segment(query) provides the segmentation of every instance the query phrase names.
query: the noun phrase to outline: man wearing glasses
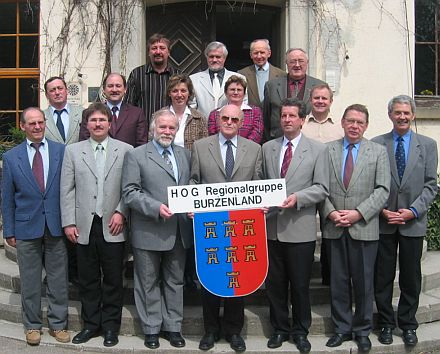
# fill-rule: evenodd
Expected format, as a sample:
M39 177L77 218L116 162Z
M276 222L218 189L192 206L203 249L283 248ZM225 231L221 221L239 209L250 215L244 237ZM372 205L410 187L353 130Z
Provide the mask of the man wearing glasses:
M199 184L232 182L256 180L261 178L261 167L262 159L260 146L254 142L237 135L243 120L243 113L239 107L232 105L227 105L221 109L219 119L220 133L196 141L192 148L190 184ZM238 352L242 352L246 350L245 342L240 335L244 322L244 297L224 298L224 311L222 331L225 335L225 339L230 343L232 349ZM213 348L215 341L219 340L220 330L219 310L222 298L212 294L202 287L202 302L205 333L200 342L199 347L202 351Z
M265 84L263 110L264 124L264 137L265 141L273 139L282 135L282 130L280 126L280 115L281 101L287 98L297 98L307 103L307 114L311 109L309 102L311 88L319 84L324 84L324 82L307 74L308 62L308 57L305 51L300 48L290 48L286 54L286 63L288 71L287 75L269 81Z

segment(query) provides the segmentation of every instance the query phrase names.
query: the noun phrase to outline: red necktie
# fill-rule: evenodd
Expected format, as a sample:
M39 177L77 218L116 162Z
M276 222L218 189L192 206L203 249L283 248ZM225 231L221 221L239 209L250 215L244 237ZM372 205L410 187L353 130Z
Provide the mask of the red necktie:
M349 144L348 147L348 153L347 155L344 169L343 182L346 189L348 188L353 171L353 165L354 165L352 152L353 144Z
M284 178L286 174L290 164L292 157L292 143L290 142L288 142L286 151L285 152L281 168L281 172L280 174L281 178Z
M39 150L39 148L42 143L33 143L29 144L36 150L33 160L32 166L32 170L35 177L37 183L42 193L45 191L44 178L44 174L43 161L42 156Z

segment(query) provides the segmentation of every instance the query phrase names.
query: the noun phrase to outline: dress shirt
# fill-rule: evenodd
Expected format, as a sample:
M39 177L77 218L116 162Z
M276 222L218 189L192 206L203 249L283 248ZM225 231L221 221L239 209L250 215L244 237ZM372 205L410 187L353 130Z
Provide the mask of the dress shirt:
M309 138L325 143L335 140L341 139L345 135L339 121L334 121L333 118L329 117L322 121L319 121L314 118L312 114L311 114L306 117L304 124L302 128L302 133Z
M211 81L212 82L215 76L213 75L216 73L221 87L222 85L225 73L225 68L224 68L220 70L215 72L210 70L209 69L209 73Z
M295 83L298 82L298 86L297 91L298 95L301 92L305 85L306 77L300 80L293 80L288 77L288 97L291 97L295 90Z
M42 157L43 162L44 180L44 184L46 187L47 177L48 179L49 163L49 147L46 138L43 138L40 145L39 150ZM33 142L28 139L26 139L27 151L27 153L31 169L32 169L33 161L36 151L36 149L30 145Z
M411 131L410 129L407 133L402 136L404 148L405 150L405 161L408 162L409 151L410 147L411 135ZM397 140L400 136L393 130L394 151L394 153L395 155L397 147L398 141L399 140Z
M109 108L112 113L113 116L113 112L112 109L113 107L117 107L119 109L116 111L116 115L119 119L119 114L121 110L122 101L120 102L116 105L114 105L107 101L106 104L108 108Z
M219 142L222 159L224 166L226 161L226 156L227 146L226 141L229 140L233 143L231 144L234 158L234 162L236 159L236 153L238 141L237 135L230 139L226 139L220 132L219 135Z
M184 147L184 135L186 124L188 118L191 114L189 107L186 107L182 117L179 121L179 128L177 132L174 140L174 144L179 146ZM175 114L175 113L174 109L172 105L170 105L169 108L170 111Z
M348 153L348 147L351 143L344 137L343 145L343 149L342 154L343 152L342 167L341 175L342 181L344 178L344 174L345 164ZM353 169L355 166L360 146L360 142L353 144L352 152L353 162Z
M109 140L107 136L102 142L98 142L91 138L89 138L89 140L91 144L95 159L96 161L97 149L98 144L101 144L103 148L103 152L105 160L106 160L107 156L107 148Z
M261 103L264 99L264 88L265 84L269 79L269 70L270 66L268 62L266 62L264 66L260 68L259 66L255 65L257 84L259 96Z
M290 141L292 145L292 160L293 162L293 158L296 148L297 147L302 136L302 133L300 133L297 137L291 140L287 139L284 135L280 153L279 162L279 171L281 171L282 166L284 158L284 156L288 146L287 146Z
M57 123L57 120L58 116L55 112L55 110L59 110L58 111L65 109L63 110L66 110L61 113L61 118L64 128L65 136L67 140L68 135L69 125L70 120L69 119L70 111L69 106L67 103L64 108L58 109L57 109L52 106L50 106L50 111L51 109L53 119L56 127Z
M179 179L177 160L176 160L172 147L172 145L165 149L169 152L169 155L168 156L171 162L174 175L176 181L180 180ZM161 157L161 159L163 155L163 151L166 150L154 140L153 139L153 144Z

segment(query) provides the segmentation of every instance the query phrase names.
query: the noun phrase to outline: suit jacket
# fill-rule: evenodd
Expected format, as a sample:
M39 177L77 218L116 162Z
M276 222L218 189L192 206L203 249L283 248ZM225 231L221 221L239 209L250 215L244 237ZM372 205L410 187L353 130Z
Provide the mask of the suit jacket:
M226 175L223 160L221 154L219 142L219 135L217 134L198 140L193 145L191 159L191 184L221 183L226 182ZM231 181L235 182L242 181L259 180L262 176L262 155L260 145L247 139L238 136L236 155L232 174Z
M126 143L135 147L148 143L148 129L144 112L139 108L126 103L122 103L120 112L117 120L111 122L111 128L108 134L113 138ZM79 136L80 141L88 139L91 135L87 129L87 121L83 118L81 125Z
M287 98L288 93L287 86L287 73L283 76L269 81L265 84L264 94L263 111L265 134L264 132L265 141L267 141L283 135L280 125L280 113L281 101ZM308 75L306 75L305 88L303 101L306 102L308 113L311 108L309 101L311 88L319 84L323 84L324 82L318 79Z
M190 152L182 147L173 145L173 151L177 162L179 173L179 181L177 182L165 161L154 146L153 141L127 152L125 157L123 170L122 187L124 201L131 211L130 229L132 246L139 249L155 251L164 251L171 250L174 246L177 236L180 231L183 246L188 249L192 244L192 226L185 214L175 214L169 219L164 219L159 215L160 204L168 204L167 186L187 185L189 181L190 161Z
M207 70L190 75L194 88L195 95L194 102L190 105L196 109L203 114L204 117L208 117L211 111L212 111L216 108L214 100L212 82L209 73L209 68ZM218 101L218 108L226 104L227 104L227 99L224 93L224 87L225 83L229 77L233 75L237 75L241 77L246 80L244 76L235 72L225 69L225 72L221 86L221 90L222 94ZM245 93L244 102L247 103L247 95Z
M298 202L294 208L284 209L273 208L267 215L267 237L271 240L294 243L315 241L317 233L316 213L318 204L328 196L329 180L329 168L327 146L302 135L285 176L287 195L296 194ZM280 159L283 137L281 137L263 144L263 164L264 178L269 179L280 178Z
M239 70L238 73L239 73L246 77L247 83L247 92L250 105L254 105L263 108L263 104L260 100L256 75L256 70L255 65L251 65ZM285 76L286 72L276 67L269 63L269 76L268 81L276 78Z
M61 226L60 207L60 177L64 151L64 145L46 139L49 153L49 170L44 193L41 192L33 174L31 165L28 158L26 140L3 155L2 201L3 227L3 234L4 238L14 237L19 240L28 240L42 237L45 232L45 225L49 228L51 235L55 237L64 236Z
M62 184L60 193L61 203L62 226L76 225L79 233L78 244L89 245L89 236L96 208L98 179L94 152L90 140L86 140L67 146L62 168ZM104 238L107 242L121 242L126 239L125 230L116 236L111 236L108 226L111 218L116 211L128 218L128 209L122 201L121 190L121 183L122 167L125 153L133 147L110 137L107 146L104 174L104 194L103 217L102 221Z
M380 220L380 233L385 234L390 234L394 233L398 230L401 235L418 237L426 235L427 215L427 210L437 194L438 189L437 184L437 167L438 159L436 142L431 138L412 132L411 137L409 155L404 174L401 183L398 175L395 157L393 137L393 132L391 132L372 139L386 148L388 155L391 171L391 181L390 194L387 202L385 208L392 211L396 211L401 208L415 208L419 217L405 223L405 225L389 225L381 215Z
M343 139L328 142L330 162L330 186L329 195L321 206L321 214L324 220L323 238L335 239L340 238L345 228L335 226L328 216L333 210L357 210L362 215L362 219L347 229L352 239L370 241L379 240L379 213L383 208L389 195L390 187L390 171L388 157L384 147L366 139L362 139L350 182L347 189L343 185L342 174Z
M46 119L46 126L45 135L48 139L67 145L78 142L79 140L79 134L82 118L83 107L75 105L67 104L70 111L69 118L69 123L68 134L65 141L63 141L55 122L50 108L48 107L44 112Z

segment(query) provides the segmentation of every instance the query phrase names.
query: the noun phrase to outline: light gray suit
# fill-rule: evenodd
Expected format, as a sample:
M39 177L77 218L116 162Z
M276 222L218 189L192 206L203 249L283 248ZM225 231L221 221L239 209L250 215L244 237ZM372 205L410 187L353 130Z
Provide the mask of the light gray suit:
M373 284L374 266L379 236L379 215L389 195L390 177L389 163L385 149L380 145L365 139L361 140L358 154L348 188L345 188L342 178L343 154L343 139L328 143L330 160L330 195L321 206L321 214L324 219L323 237L330 240L328 249L331 274L330 278L332 317L335 327L335 332L339 334L350 334L354 332L356 336L368 336L372 328L373 302ZM338 227L327 217L334 210L357 210L363 218L348 228ZM352 282L354 290L355 313L352 315Z
M188 185L190 169L190 152L179 146L171 145L176 159L179 173L179 179L177 183L166 161L158 152L152 141L127 153L124 163L122 185L124 200L131 211L131 237L134 259L134 288L136 307L140 317L144 334L158 334L161 330L176 332L180 332L183 315L183 278L185 259L185 248L189 248L192 244L192 227L184 214L176 214L168 219L163 219L159 212L161 204L168 205L167 186Z
M247 91L249 104L257 106L263 109L263 104L260 100L257 81L255 65L251 65L239 70L238 73L246 77L247 83ZM286 72L276 67L269 63L269 76L268 81L279 77L285 76Z
M62 138L57 127L53 117L51 109L47 108L44 112L46 119L46 124L45 137L49 139L66 145L78 142L79 140L80 124L81 126L83 108L80 106L68 104L69 114L69 121L68 134L65 141Z
M196 109L203 114L204 117L208 117L211 111L219 107L221 107L227 104L227 99L224 93L224 87L225 83L230 76L235 75L239 76L246 80L244 76L235 72L225 69L225 71L221 86L221 91L222 93L218 101L217 107L215 107L215 103L213 93L213 88L212 83L209 72L209 68L207 70L190 75L194 88L195 95L194 102L191 106ZM244 103L247 103L248 97L245 93Z
M269 270L266 282L267 293L270 305L271 324L275 333L280 334L307 335L311 322L311 310L309 289L317 231L316 217L317 205L328 196L329 174L327 146L301 135L285 177L287 191L287 195L295 194L297 198L296 205L292 208L284 209L274 208L268 213L266 221L269 253ZM269 179L280 178L280 155L282 151L283 136L263 144L263 162L264 178ZM292 324L291 328L287 301L290 286L290 297L292 308Z
M264 139L267 141L283 135L280 125L280 113L281 103L288 95L287 73L283 77L279 77L268 81L265 86L263 107L264 127ZM310 92L313 87L319 84L324 84L323 81L308 75L306 75L303 100L306 104L308 113L310 111L311 107L309 100L310 96Z

